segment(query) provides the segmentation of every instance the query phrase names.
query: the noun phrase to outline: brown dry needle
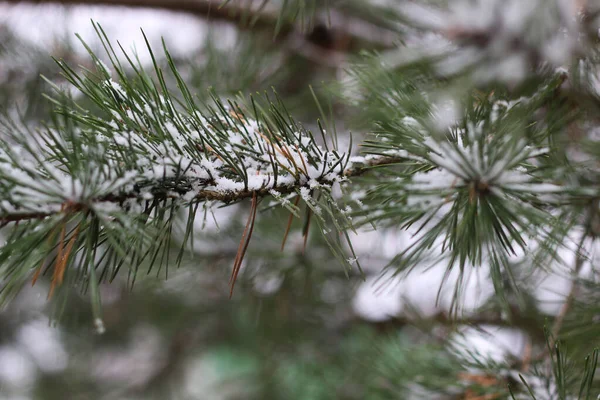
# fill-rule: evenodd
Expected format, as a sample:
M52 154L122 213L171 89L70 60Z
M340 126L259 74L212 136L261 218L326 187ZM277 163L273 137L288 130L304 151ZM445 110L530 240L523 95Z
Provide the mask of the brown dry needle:
M248 247L252 234L254 226L255 221L258 202L258 198L255 191L252 197L252 202L251 207L250 214L243 233L238 249L234 263L232 274L229 281L230 285L230 293L229 297L232 298L233 291L241 266L243 259Z

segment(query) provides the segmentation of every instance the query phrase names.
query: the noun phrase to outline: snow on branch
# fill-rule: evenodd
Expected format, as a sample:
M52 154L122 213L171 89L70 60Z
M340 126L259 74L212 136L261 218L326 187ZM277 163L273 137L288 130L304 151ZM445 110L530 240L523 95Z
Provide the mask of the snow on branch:
M250 240L260 197L270 196L297 216L299 200L307 206L307 227L312 215L336 257L346 268L361 267L355 258L344 256L340 235L350 241L345 230L353 228L347 210L333 194L334 186L375 166L397 161L401 154L352 158L349 151L339 151L333 140L322 129L320 140L291 117L276 94L226 101L213 96L213 103L200 106L179 74L165 47L165 52L171 74L181 92L175 95L167 87L164 71L154 63L154 78L125 54L130 66L125 71L100 27L95 26L111 61L110 68L89 50L97 70L77 72L64 62L58 61L64 77L79 92L76 102L57 86L56 109L50 124L34 131L7 120L0 125L0 134L4 139L0 144L0 228L7 227L8 239L0 249L0 299L14 295L28 278L35 282L42 269L53 268L50 296L64 281L76 279L96 286L100 280L112 280L124 264L133 272L143 263L167 265L171 234L178 209L185 208L189 211L186 231L178 261L191 234L191 225L200 202L215 200L226 204L252 198L252 206L232 274L231 291ZM77 104L83 100L93 103L96 109L93 113ZM93 303L99 303L98 291L92 289ZM288 199L295 196L297 200L294 206ZM95 256L99 248L105 256Z
M66 210L79 211L130 207L137 202L150 202L154 200L177 199L186 204L207 200L216 200L227 203L258 195L287 194L304 188L325 187L363 172L370 166L395 161L391 156L361 158L323 148L317 144L311 133L298 126L285 136L227 106L217 102L223 112L207 118L197 115L198 121L185 123L191 116L178 113L170 114L156 110L155 123L160 125L161 132L152 132L153 127L141 122L140 130L129 130L118 113L110 121L96 120L96 129L80 128L70 137L61 137L58 129L39 132L36 140L48 144L47 148L40 146L23 132L6 131L16 144L5 142L0 148L0 170L2 197L0 204L0 223L43 218ZM150 115L127 109L125 118L130 121L142 121ZM76 161L68 154L77 152L79 157ZM156 107L144 103L146 110ZM112 81L111 88L119 87Z

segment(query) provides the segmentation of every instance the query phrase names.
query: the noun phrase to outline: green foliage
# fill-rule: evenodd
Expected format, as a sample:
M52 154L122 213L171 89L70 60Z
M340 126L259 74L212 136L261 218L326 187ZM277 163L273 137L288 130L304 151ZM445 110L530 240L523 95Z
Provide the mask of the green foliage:
M504 23L511 14L499 5L493 14L480 2L464 9L449 2L386 4L286 0L247 5L226 0L222 7L242 13L228 17L242 27L271 26L274 32L251 34L232 49L221 50L210 35L197 58L173 58L163 43L162 55L148 47L153 65L147 66L110 41L100 26L95 25L104 56L82 41L92 62L78 71L69 60L55 60L66 83L47 78L55 93L48 98L54 109L48 121L30 126L37 106L25 110L23 124L10 116L2 120L0 150L0 301L5 305L30 282L47 280L57 318L86 316L71 288L87 296L98 332L110 331L98 341L104 346L112 344L111 330L134 331L134 324L102 295L108 282L131 290L136 281L149 301L130 305L140 319L170 339L168 358L145 388L125 395L170 397L165 385L179 365L200 354L203 366L220 376L215 384L231 388L230 397L319 399L458 398L470 399L523 398L587 399L596 396L598 351L597 238L599 234L597 117L600 92L595 8L572 15L555 1L537 13L513 3L524 18ZM361 238L354 235L369 227L408 233L397 254L385 260L391 281L431 267L446 268L442 284L452 284L451 306L421 320L407 302L400 316L385 323L360 323L351 310L352 286L377 271L353 247ZM498 360L456 344L463 328L490 325L513 328L527 337L527 354ZM541 277L561 274L571 285L563 306L552 318L551 329L542 330L540 322L549 319L533 292ZM328 60L318 59L367 44L369 51L357 60L348 56L351 81L329 86L315 80L341 72ZM487 274L495 292L483 305L467 312L462 307L471 273ZM347 17L403 35L396 46L334 23ZM297 46L288 52L278 48L287 34L317 52L308 58ZM176 280L177 295L141 276L145 273ZM359 155L353 155L353 137L343 133L339 126L366 134ZM323 102L322 91L332 86L340 97ZM321 30L334 39L324 45L313 37ZM182 339L175 331L184 322L192 333ZM321 26L325 14L334 22L332 33ZM475 12L483 16L476 30L471 23ZM109 396L113 393L100 385L93 392ZM570 41L553 36L556 26ZM561 47L565 54L549 51L550 45ZM415 333L411 327L422 324L428 328ZM240 295L231 299L237 279ZM221 208L231 213L216 221ZM299 114L317 122L303 124ZM228 286L223 278L233 265Z
M38 132L27 132L9 121L5 125L5 135L8 139L2 150L3 203L0 218L4 225L24 221L9 232L7 245L2 248L5 299L14 295L33 271L36 278L42 269L54 268L50 296L64 279L81 284L97 297L97 282L113 280L123 265L127 266L132 285L140 268L164 270L166 276L174 222L180 208L187 207L187 224L178 260L193 232L193 221L200 204L207 200L217 200L228 205L251 196L253 208L234 267L232 288L252 234L257 205L257 196L273 196L299 218L299 207L290 203L289 198L296 196L307 206L305 237L312 217L328 239L327 243L342 264L352 268L343 251L339 231L347 240L350 222L331 194L332 185L343 180L350 161L348 156L331 147L321 148L312 133L293 120L280 101L267 96L223 102L213 94L211 104L201 105L185 84L167 50L165 52L171 73L178 85L179 97L172 96L151 50L157 82L150 77L141 65L125 55L133 76L128 75L99 25L98 33L120 82L113 82L108 67L88 48L97 69L79 74L64 62L58 61L66 80L96 106L94 113L80 107L55 85L59 97L52 100L57 108L53 124ZM15 247L29 240L37 250L14 258Z

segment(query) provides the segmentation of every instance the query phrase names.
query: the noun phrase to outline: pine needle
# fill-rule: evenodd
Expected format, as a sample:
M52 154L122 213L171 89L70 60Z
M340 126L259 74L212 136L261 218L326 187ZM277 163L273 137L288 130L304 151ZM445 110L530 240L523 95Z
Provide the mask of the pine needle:
M290 213L287 224L282 243L281 247L281 251L283 251L286 243L289 232L290 231L293 220L294 214ZM301 196L297 196L294 205L297 207L299 203L300 197Z
M67 263L80 230L80 225L77 226L68 243L65 250L64 246L66 227L66 223L62 227L56 262L49 292L48 299L52 298L55 288L61 285L64 279L64 274L66 270Z
M256 215L258 199L255 191L253 194L251 208L248 220L245 227L238 249L229 283L230 285L230 293L229 297L231 298L233 294L233 290L240 270L243 259L248 247L252 234L254 226Z
M311 208L307 207L307 212L306 221L303 232L304 241L303 242L303 255L305 252L307 244L307 240L310 227L311 215L312 217L312 212Z

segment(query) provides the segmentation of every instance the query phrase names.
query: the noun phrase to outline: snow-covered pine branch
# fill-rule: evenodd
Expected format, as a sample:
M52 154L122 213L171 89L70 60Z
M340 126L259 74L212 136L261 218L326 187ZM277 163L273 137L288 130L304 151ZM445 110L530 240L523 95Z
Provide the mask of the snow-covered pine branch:
M28 134L16 125L6 125L4 135L10 139L3 144L0 155L0 174L3 180L3 199L0 205L0 222L4 223L42 218L66 211L95 211L128 210L149 202L176 199L185 205L207 200L230 203L257 195L261 197L274 193L289 194L301 189L328 188L350 176L362 173L367 167L395 161L398 157L388 156L361 158L322 148L305 128L288 126L290 136L283 136L269 126L243 115L240 107L234 111L221 103L216 103L222 112L207 119L199 114L194 116L162 113L154 123L161 124L162 132L157 133L152 126L138 126L141 131L129 130L117 114L113 120L96 120L93 127L73 127L72 136L60 137L63 126ZM126 118L133 122L147 119L151 114L136 114L128 109ZM62 151L77 152L77 159L71 159ZM124 99L126 95L114 81L109 87L117 87ZM197 120L176 128L174 124L193 120ZM75 163L85 163L86 167L79 169ZM129 168L125 168L126 159L132 163Z
M473 269L489 269L497 295L504 299L505 282L511 282L512 265L525 257L532 266L539 266L553 257L553 252L567 241L566 237L572 228L581 225L592 237L597 231L590 224L597 212L594 202L599 189L596 183L578 175L596 154L593 146L578 149L575 158L569 146L561 146L563 132L577 116L574 106L564 99L571 97L570 86L578 80L577 76L558 71L531 85L526 96L512 96L498 88L498 93L482 93L475 89L450 105L458 111L440 118L440 101L433 96L450 89L435 81L423 79L429 71L411 70L410 65L398 71L377 63L368 63L353 72L366 94L364 101L370 107L368 113L377 113L375 130L365 142L364 151L372 155L381 155L387 152L401 152L404 159L382 169L377 179L353 185L354 195L364 205L354 214L354 224L366 223L407 230L411 238L388 266L395 272L403 274L441 264L459 271L453 305L460 305L461 281Z
M32 130L6 119L1 127L4 141L0 143L0 226L8 226L8 241L0 250L0 271L5 282L4 296L12 296L27 279L35 280L42 269L53 267L52 292L65 278L69 265L78 264L70 276L97 284L96 269L103 269L100 279L113 279L123 264L134 270L143 262L164 264L174 219L180 209L185 208L189 212L184 245L191 232L191 223L200 203L214 200L224 205L252 198L252 224L256 214L257 198L270 196L297 216L299 208L288 200L296 195L308 207L326 235L332 249L342 264L352 268L338 239L332 231L341 233L352 227L347 211L333 195L333 188L372 167L399 160L400 154L392 153L375 157L350 157L350 151L339 152L334 140L321 129L321 145L310 131L294 121L277 98L272 102L268 96L224 102L213 95L213 104L200 106L184 84L167 52L170 70L180 89L181 102L167 90L164 71L155 65L158 84L138 65L130 63L133 76L128 75L114 52L108 51L118 82L113 79L111 70L90 51L97 70L77 73L64 62L58 62L67 81L79 91L77 102L90 101L100 112L88 112L57 87L56 113L48 126ZM18 250L28 241L34 244L31 252ZM109 49L107 40L99 28L99 34ZM250 241L245 232L243 240Z

